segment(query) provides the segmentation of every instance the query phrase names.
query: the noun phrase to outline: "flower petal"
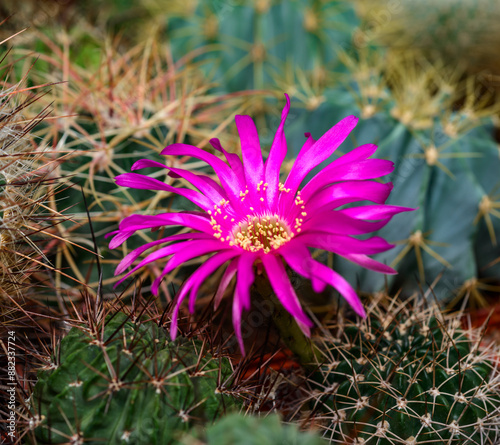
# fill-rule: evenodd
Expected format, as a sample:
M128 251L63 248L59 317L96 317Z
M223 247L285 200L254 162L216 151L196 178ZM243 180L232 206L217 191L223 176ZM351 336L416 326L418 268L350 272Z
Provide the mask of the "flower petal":
M135 214L125 218L120 222L118 231L113 232L115 235L109 244L109 248L113 249L119 246L138 230L157 228L163 226L170 226L181 225L210 234L214 232L206 215L192 212L184 212L182 213L168 213L157 215L139 215Z
M307 138L306 141L301 148L301 151L306 150L307 150L318 141L312 137L311 133L307 132L303 135Z
M380 221L372 222L351 217L343 212L342 210L331 210L318 213L303 222L301 226L303 232L311 230L334 234L347 235L358 235L373 232L379 230L386 225L389 220L389 218Z
M241 331L241 318L243 306L242 302L242 298L237 289L236 289L234 294L232 306L232 320L235 333L242 355L245 356L245 351L244 344Z
M290 245L280 251L288 264L297 272L307 278L311 279L315 278L323 281L330 285L339 291L339 292L360 316L366 317L366 313L358 296L350 284L340 275L325 265L313 259L310 254L307 248L299 243L294 243L293 250Z
M191 247L196 247L200 241L196 240L191 241L187 241L171 245L165 246L149 254L144 258L134 267L121 278L115 285L115 287L119 285L129 277L135 272L141 268L153 262L167 257L174 254L180 250L184 249L188 249ZM115 271L115 275L119 273L118 269Z
M258 133L254 122L249 116L241 115L236 115L235 120L241 144L243 162L245 173L246 182L251 189L256 189L258 183L264 180L264 166Z
M305 202L305 211L309 214L330 209L332 210L345 204L360 201L369 201L382 204L386 201L393 188L392 183L381 183L373 181L347 181L334 184L323 189L311 196L309 200Z
M367 269L386 274L390 274L392 275L397 273L394 269L367 256L362 254L344 254L343 257L357 264L362 266Z
M290 192L286 195L293 199L302 181L311 170L330 157L334 152L347 137L356 125L359 120L354 116L348 116L335 125L322 136L313 144L305 149L304 148L300 151L284 185Z
M191 145L176 143L165 148L161 153L163 155L189 156L200 159L206 162L212 167L219 178L223 187L230 198L235 204L239 202L239 192L244 190L244 181L226 164L220 159L214 155Z
M236 272L238 270L238 278L233 298L232 311L232 319L235 332L242 354L245 355L244 345L241 333L241 314L243 308L250 310L250 288L254 280L253 264L257 256L250 254L244 254L232 261L225 272L215 298L215 304L218 305L225 289Z
M199 248L207 243L210 245L214 242L213 237L212 239L198 240L186 241L182 243L172 244L162 247L159 249L152 252L144 258L135 266L129 271L117 282L115 286L121 283L142 267L146 266L156 261L167 257L176 253L180 250L184 249L187 251L191 248ZM118 275L118 270L119 269L115 270L115 275Z
M119 226L120 230L133 231L156 228L163 226L169 226L180 225L188 227L208 233L214 233L206 213L184 212L173 212L154 215L143 215L135 214L125 218L120 222Z
M195 309L195 303L198 290L201 285L202 285L203 281L217 269L230 259L238 256L239 252L232 250L227 250L215 254L206 261L197 269L196 273L197 277L192 286L190 291L189 300L189 309L190 313L193 313Z
M301 195L304 200L308 199L314 194L324 187L335 182L350 180L363 180L372 179L387 175L393 171L395 164L391 161L375 159L347 163L339 165L334 163L322 170L307 183L301 191Z
M404 212L416 210L412 208L398 206L386 205L367 205L365 206L355 207L342 210L338 211L353 218L360 219L376 220L387 219L399 213Z
M111 233L107 235L114 235L109 244L109 249L114 249L118 247L122 244L131 236L136 232L134 231L119 230L117 231L111 232Z
M173 187L159 180L143 175L135 173L125 173L115 177L115 181L117 185L139 189L154 190L159 190L177 194L186 198L201 208L205 210L211 209L213 205L213 202L197 191L185 188Z
M133 250L126 255L121 261L118 265L115 271L115 276L120 274L124 272L127 268L131 266L136 259L144 252L149 249L157 245L163 244L169 242L181 240L198 239L207 239L205 240L213 239L213 237L207 234L203 233L195 232L197 233L191 233L179 234L170 236L151 242L145 244L140 247Z
M268 185L266 191L268 209L272 211L275 209L278 196L278 190L280 171L282 163L286 156L287 150L287 146L284 131L284 125L290 109L290 101L289 96L285 93L286 100L286 104L282 112L281 121L276 133L267 159L264 166L265 172L265 181Z
M158 277L154 281L151 288L151 292L156 295L158 294L159 286L165 276L177 267L188 261L197 257L215 252L220 254L224 253L231 252L236 256L239 252L231 248L226 247L222 242L215 240L211 241L205 240L198 241L186 242L185 241L186 248L181 251L178 251L175 255L171 257ZM186 244L191 243L188 247Z
M376 236L363 240L358 239L347 236L331 234L319 231L307 231L306 233L302 232L293 239L299 241L308 246L334 252L342 256L347 254L365 254L369 255L384 252L394 247L394 245L388 243L385 239Z
M217 309L221 301L224 294L232 279L235 275L238 269L238 259L234 259L229 265L225 271L222 277L217 290L214 300L214 309Z
M260 257L267 273L268 278L276 296L286 310L297 320L307 326L313 326L313 324L303 311L297 296L291 284L285 269L280 260L273 254L265 254Z
M344 164L368 159L371 156L375 153L378 147L374 144L364 144L339 157L338 159L334 160L332 164L334 164L338 166Z
M340 293L359 316L366 317L366 313L362 304L358 296L350 284L339 274L325 265L317 261L312 260L313 265L312 268L314 275L318 278L325 281L333 287Z
M146 168L169 168L168 166L160 162L148 159L141 159L137 161L132 165L131 170L132 171L138 170Z
M241 302L244 308L248 310L250 309L250 288L254 281L254 274L253 265L257 257L255 254L248 254L244 253L239 257L238 268L238 274L237 278L236 289L241 299Z
M204 175L197 175L188 170L169 167L166 165L159 162L145 159L142 159L135 162L132 166L131 170L137 170L145 168L156 167L167 169L169 170L168 175L177 178L183 178L195 187L201 192L215 203L219 203L221 199L227 199L227 195L223 188L216 182L210 178Z
M209 141L213 148L222 153L223 153L231 168L238 178L244 178L244 168L242 162L237 154L227 152L222 146L218 138L213 138Z

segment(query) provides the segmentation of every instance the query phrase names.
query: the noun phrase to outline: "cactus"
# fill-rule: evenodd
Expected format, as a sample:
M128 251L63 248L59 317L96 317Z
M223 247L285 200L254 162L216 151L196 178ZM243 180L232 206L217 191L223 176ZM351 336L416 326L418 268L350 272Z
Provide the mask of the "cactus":
M380 445L399 444L496 444L500 438L500 371L492 360L498 357L498 347L480 349L481 333L462 327L462 313L443 315L435 304L427 306L424 300L399 301L395 298L387 301L380 297L370 304L367 319L355 321L339 321L330 326L333 334L326 334L318 339L324 355L317 375L311 383L314 417L332 443L376 443Z
M58 221L58 215L47 210L45 204L52 194L48 186L53 180L49 178L53 166L47 156L48 150L34 138L31 132L50 113L47 109L31 114L42 94L33 94L41 86L33 86L28 91L25 87L25 79L18 82L10 82L10 69L5 57L0 56L0 72L2 76L0 84L0 268L0 299L4 305L8 300L26 293L31 284L29 278L42 265L47 265L48 261L44 253L44 243L52 232L50 225Z
M231 366L226 358L216 359L204 350L204 346L199 341L182 338L174 342L167 341L163 330L153 321L130 320L124 313L118 313L113 316L108 316L104 324L94 329L73 327L62 340L50 367L39 371L38 381L33 390L31 406L33 410L32 423L33 429L30 433L30 443L126 443L162 444L173 443L175 437L194 425L212 422L228 408L235 406L235 402L223 395L218 382L225 379L231 373Z
M283 424L280 420L279 416L275 414L271 414L265 417L259 417L255 415L244 415L235 413L223 417L207 429L206 434L206 439L201 442L192 440L187 436L182 440L183 445L191 445L203 443L207 445L275 445L279 444L300 445L325 445L327 442L311 432L303 432L299 431L298 426L291 424Z
M346 141L346 150L372 140L379 146L376 156L395 161L395 170L389 178L395 186L388 203L404 203L419 210L403 216L399 224L391 222L378 234L401 245L394 250L375 257L396 269L400 273L387 281L392 292L402 289L409 296L418 286L433 283L436 296L441 300L448 300L466 284L498 275L499 267L485 269L498 255L496 240L500 233L500 220L498 212L498 196L500 162L493 124L494 107L487 106L487 97L479 97L471 78L461 82L457 73L422 59L418 63L413 60L390 59L370 49L364 49L353 55L341 57L349 73L345 78L345 86L325 87L315 93L322 98L316 110L309 110L305 102L303 111L296 114L294 122L287 131L291 150L296 153L302 140L299 128L309 128L313 137L323 134L330 123L351 114L361 116L355 140ZM342 259L334 259L334 266L352 283L357 282L361 291L372 292L380 290L387 283L375 274L360 270ZM455 105L461 97L461 108Z

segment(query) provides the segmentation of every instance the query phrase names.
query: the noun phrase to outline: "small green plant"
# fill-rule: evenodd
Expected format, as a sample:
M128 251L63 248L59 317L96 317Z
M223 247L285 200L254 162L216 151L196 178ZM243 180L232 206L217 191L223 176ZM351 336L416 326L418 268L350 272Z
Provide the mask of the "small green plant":
M201 442L190 441L188 437L184 439L183 445L193 445L196 443L206 443L206 445L320 445L324 445L328 442L311 432L301 432L296 425L282 423L278 415L274 414L260 417L256 415L247 415L234 413L223 417L207 429L206 434L206 439Z
M117 313L95 328L86 325L73 327L63 339L53 357L52 364L39 371L37 383L32 394L31 403L33 414L31 424L33 428L28 435L30 443L52 443L167 444L174 443L177 436L197 424L208 424L236 404L234 400L222 394L221 383L231 372L231 366L227 358L215 358L205 350L202 342L182 337L174 342L168 341L163 330L153 321L132 320L123 313Z
M480 350L480 332L462 328L462 314L444 316L435 305L426 306L423 301L412 300L400 302L396 299L385 301L378 299L369 306L367 318L354 322L340 320L332 326L333 334L327 333L319 339L324 355L317 374L311 382L313 410L311 415L324 431L324 436L329 438L331 443L354 444L376 443L380 445L399 444L497 444L500 437L500 373L493 360L498 358L495 348Z

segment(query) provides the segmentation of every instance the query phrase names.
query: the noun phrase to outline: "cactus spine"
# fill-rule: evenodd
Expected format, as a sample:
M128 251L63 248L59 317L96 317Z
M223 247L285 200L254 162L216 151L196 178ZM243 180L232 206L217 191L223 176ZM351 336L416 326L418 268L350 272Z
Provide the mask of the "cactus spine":
M332 326L334 334L320 338L325 358L319 369L319 375L311 383L316 419L332 443L348 443L353 444L376 443L380 445L399 444L496 444L500 438L500 371L493 361L495 349L480 350L481 335L476 331L464 329L461 324L461 315L443 315L435 305L425 306L425 302L407 301L402 303L394 299L387 302L375 301L371 304L365 320L339 322Z

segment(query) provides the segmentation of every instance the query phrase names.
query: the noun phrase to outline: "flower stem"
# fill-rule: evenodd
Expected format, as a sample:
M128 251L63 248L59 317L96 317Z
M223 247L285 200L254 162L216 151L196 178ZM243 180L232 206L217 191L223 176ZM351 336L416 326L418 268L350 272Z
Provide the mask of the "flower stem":
M296 356L301 364L306 368L312 368L316 369L321 357L321 353L311 340L311 339L304 334L292 316L277 299L267 278L262 275L257 275L254 284L254 288L259 297L270 304L272 318L275 325L279 331L282 339L285 344Z

